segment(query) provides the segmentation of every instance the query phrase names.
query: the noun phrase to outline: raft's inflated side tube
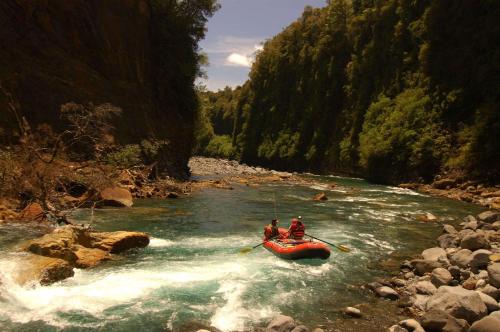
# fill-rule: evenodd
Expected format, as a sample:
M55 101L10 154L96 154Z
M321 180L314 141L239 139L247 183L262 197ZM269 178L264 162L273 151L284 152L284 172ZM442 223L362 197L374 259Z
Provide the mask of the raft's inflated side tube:
M275 240L264 242L263 246L270 251L279 257L285 259L294 260L306 258L314 258L327 259L330 255L330 250L328 246L319 242L312 242L304 240L285 240L283 241ZM281 234L286 233L286 229L280 228L279 230Z

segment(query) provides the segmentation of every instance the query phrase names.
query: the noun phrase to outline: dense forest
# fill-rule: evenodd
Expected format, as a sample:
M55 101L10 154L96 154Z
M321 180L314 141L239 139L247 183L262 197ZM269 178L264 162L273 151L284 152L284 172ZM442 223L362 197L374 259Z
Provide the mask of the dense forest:
M492 0L445 0L441 1L421 0L332 0L322 9L305 8L303 15L275 37L265 42L264 49L258 54L247 82L233 91L205 92L199 93L202 109L198 131L198 150L206 154L230 157L249 163L290 170L333 171L361 175L378 182L431 181L436 174L449 171L496 182L500 176L500 46L496 41L500 40L500 2Z

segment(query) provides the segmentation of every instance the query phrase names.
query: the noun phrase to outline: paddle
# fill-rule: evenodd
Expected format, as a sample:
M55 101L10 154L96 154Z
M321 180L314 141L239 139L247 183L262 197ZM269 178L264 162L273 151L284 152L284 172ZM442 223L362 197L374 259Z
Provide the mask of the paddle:
M352 250L346 246L342 245L336 245L332 243L326 241L315 237L308 234L304 234L312 238L328 244L334 247L335 247L341 251L345 252L349 252Z
M252 247L248 247L244 248L239 251L241 254L245 254L248 253L254 249L262 245L267 242L280 236L281 235L277 235L273 237L267 240L266 240L261 243L257 245Z

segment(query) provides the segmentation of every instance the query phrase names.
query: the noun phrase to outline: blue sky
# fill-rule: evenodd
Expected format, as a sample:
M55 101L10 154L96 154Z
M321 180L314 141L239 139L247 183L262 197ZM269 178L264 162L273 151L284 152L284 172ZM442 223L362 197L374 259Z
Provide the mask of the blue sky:
M233 87L240 85L246 81L254 55L259 48L262 42L277 34L301 15L305 6L324 7L326 0L218 0L222 7L209 21L207 25L208 30L205 38L200 44L202 51L208 54L210 65L205 69L208 74L208 81L201 81L210 90L217 90L229 86Z

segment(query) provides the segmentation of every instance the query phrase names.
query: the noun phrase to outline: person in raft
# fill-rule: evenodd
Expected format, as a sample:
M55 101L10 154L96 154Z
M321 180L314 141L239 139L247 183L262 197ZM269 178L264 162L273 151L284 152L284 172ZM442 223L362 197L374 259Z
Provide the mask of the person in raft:
M294 218L291 220L291 224L288 231L288 238L298 240L302 240L305 234L305 227L301 220L302 218L300 215L298 218Z
M277 224L278 224L279 221L277 219L273 219L269 225L265 226L264 230L264 234L265 238L266 241L272 238L279 237L280 235Z

